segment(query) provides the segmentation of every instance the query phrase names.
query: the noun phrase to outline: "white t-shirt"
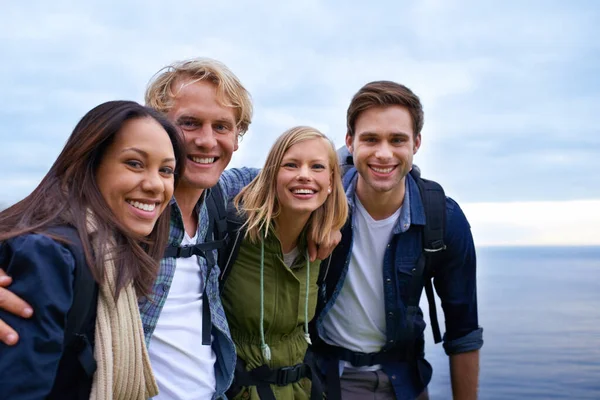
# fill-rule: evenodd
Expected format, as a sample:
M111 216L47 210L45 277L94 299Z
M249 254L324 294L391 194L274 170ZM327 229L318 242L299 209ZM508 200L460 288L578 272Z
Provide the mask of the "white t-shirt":
M368 353L380 351L386 342L386 325L383 274L383 264L386 247L389 242L395 224L400 215L401 208L388 218L376 221L368 213L355 195L355 212L353 216L353 246L347 275L340 293L331 309L326 315L323 322L325 335L322 339L328 343L354 351ZM377 366L365 367L362 370L376 370L381 368ZM346 363L346 367L351 367L350 363Z
M172 284L159 318L148 350L153 370L159 389L159 395L153 398L160 400L211 399L215 392L216 384L214 365L216 361L216 356L211 346L202 345L202 293L204 288L197 256L186 258L177 258ZM197 234L193 239L185 232L182 246L195 244L197 240Z

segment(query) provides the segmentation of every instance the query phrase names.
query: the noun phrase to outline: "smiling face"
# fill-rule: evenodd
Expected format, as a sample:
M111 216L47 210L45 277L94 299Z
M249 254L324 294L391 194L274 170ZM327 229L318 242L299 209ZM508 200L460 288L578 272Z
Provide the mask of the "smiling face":
M421 138L420 133L415 140L411 115L405 107L399 106L387 106L385 107L376 107L363 111L356 120L355 127L355 135L346 135L346 144L353 157L353 161L360 175L358 183L357 191L364 193L368 192L373 194L397 191L403 194L405 178L412 168L413 156L417 151L420 145Z
M308 216L325 202L331 188L330 146L323 138L315 138L296 143L289 148L284 155L277 175L276 186L276 192L281 215L285 218L290 217Z
M139 118L126 121L106 150L97 168L95 178L102 196L117 219L121 223L133 234L145 237L151 233L158 218L168 204L173 194L175 161L173 146L167 133L160 124L151 118Z
M178 187L178 192L184 190L200 190L212 187L217 183L222 173L229 163L233 153L238 147L238 131L233 107L222 106L218 101L216 87L212 82L204 80L190 84L184 80L177 80L173 88L176 95L173 99L173 104L166 116L182 130L185 139L187 154L186 167L183 179Z

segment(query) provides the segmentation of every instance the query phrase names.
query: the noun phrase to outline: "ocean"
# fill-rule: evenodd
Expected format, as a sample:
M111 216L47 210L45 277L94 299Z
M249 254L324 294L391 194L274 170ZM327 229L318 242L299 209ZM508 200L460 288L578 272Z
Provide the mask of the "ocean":
M493 248L478 248L478 299L480 324L484 329L484 344L480 354L480 379L479 400L529 399L600 399L600 247L537 247ZM429 388L431 399L451 399L448 359L441 345L434 345L431 331L426 328L426 357L434 368L434 375ZM438 316L443 327L443 315L438 301ZM426 298L421 305L425 313L427 308Z

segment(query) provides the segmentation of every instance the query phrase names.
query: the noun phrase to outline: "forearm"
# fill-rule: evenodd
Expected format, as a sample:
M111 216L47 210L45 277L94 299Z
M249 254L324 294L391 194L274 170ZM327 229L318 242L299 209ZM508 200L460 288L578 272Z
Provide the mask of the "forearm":
M249 168L246 167L242 168L233 168L224 171L218 183L221 185L224 192L226 202L232 201L235 196L257 176L260 170L255 168Z
M450 369L453 398L456 400L468 400L477 399L478 380L479 370L479 350L478 350L456 354L450 356Z

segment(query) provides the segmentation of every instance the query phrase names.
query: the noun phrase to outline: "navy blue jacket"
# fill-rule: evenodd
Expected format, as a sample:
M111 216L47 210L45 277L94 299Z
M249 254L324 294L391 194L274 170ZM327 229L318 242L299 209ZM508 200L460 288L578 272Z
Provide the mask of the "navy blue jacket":
M20 336L19 344L11 347L0 342L0 399L23 400L36 399L68 399L89 398L92 379L86 376L73 353L66 349L64 341L67 314L72 305L75 261L73 255L66 246L46 236L38 234L27 234L8 240L0 245L0 265L13 280L10 290L28 302L34 308L34 315L29 319L24 319L0 310L0 318L14 328Z
M444 241L447 247L434 271L434 286L441 300L445 318L444 349L448 355L477 350L483 346L482 331L478 324L476 285L476 255L468 221L456 202L447 197L446 206L446 226ZM409 174L406 178L406 193L400 216L395 226L384 257L383 273L387 343L382 350L392 348L400 341L402 331L406 324L406 312L407 292L413 268L422 252L422 227L425 223L425 213L417 184ZM326 302L316 320L316 328L320 338L328 338L322 322L337 299L346 279L352 248L352 225L348 224L343 234L342 243L332 254L331 269L326 278ZM422 358L417 362L422 382L414 380L414 367L399 361L382 364L383 370L389 375L398 399L414 399L424 390L431 378L431 366ZM354 211L355 188L358 176L356 169L350 168L343 180L350 206L350 222ZM425 326L422 313L417 313L414 323L418 337L423 337Z

